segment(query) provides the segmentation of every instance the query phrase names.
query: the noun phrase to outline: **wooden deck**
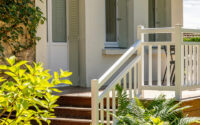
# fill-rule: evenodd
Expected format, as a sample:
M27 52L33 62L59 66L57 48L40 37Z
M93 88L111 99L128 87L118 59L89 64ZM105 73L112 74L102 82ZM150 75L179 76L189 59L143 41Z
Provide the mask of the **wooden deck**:
M91 97L91 88L77 87L70 86L68 87L59 87L60 90L64 92L60 93L56 93L56 95L60 95L65 96L63 95L72 96L76 96L87 97ZM166 96L166 98L174 98L175 96L175 92L171 91L162 91L148 90L144 90L144 99L152 99L160 95L161 94L167 95ZM186 100L196 98L200 98L200 89L196 90L191 90L183 91L183 100Z
M55 93L55 94L60 96L57 103L60 106L55 108L55 112L56 118L52 118L51 121L52 121L51 125L90 125L91 123L91 113L92 109L91 104L91 88L75 87L70 86L68 87L60 87L59 89L63 91L62 93ZM182 106L191 106L191 108L184 111L184 115L186 115L200 117L200 90L196 90L198 91L184 91L183 93L184 97L183 101ZM150 100L157 96L161 94L165 94L167 98L172 98L175 96L174 92L166 91L145 91L144 94L144 98L148 100ZM189 98L192 97L194 98ZM194 124L197 125L199 124Z

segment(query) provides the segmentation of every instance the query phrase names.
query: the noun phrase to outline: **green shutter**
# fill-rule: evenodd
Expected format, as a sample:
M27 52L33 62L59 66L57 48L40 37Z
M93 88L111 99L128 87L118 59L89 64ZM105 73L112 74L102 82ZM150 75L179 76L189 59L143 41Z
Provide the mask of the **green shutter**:
M80 85L79 76L79 0L69 0L69 18L69 70L74 73L73 74L70 78L70 79L73 83L74 86Z
M79 0L69 0L69 37L70 41L77 40L79 39Z
M118 20L117 18L118 22L118 34L119 32L118 37L119 47L123 48L127 48L128 46L128 18L127 14L128 16L127 0L118 0Z
M52 0L52 32L53 42L64 42L68 41L66 39L66 33L67 35L66 30L66 0Z

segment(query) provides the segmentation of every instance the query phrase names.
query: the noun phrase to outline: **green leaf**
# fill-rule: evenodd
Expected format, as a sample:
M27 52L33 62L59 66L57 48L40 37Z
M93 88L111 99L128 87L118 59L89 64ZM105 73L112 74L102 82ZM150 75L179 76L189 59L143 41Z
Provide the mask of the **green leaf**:
M0 77L0 82L5 82L3 81L7 80L2 77Z
M72 72L64 71L61 69L60 70L61 73L60 76L62 78L68 77L72 75Z
M66 80L60 80L61 83L72 85L72 82L70 80L64 79Z
M5 65L0 65L0 69L5 70L7 70L9 68Z
M54 72L54 79L56 80L60 79L59 78L58 72Z
M11 58L6 58L7 61L12 67L15 63L16 57L14 56L9 57Z
M27 63L29 61L21 61L19 62L14 66L19 67Z

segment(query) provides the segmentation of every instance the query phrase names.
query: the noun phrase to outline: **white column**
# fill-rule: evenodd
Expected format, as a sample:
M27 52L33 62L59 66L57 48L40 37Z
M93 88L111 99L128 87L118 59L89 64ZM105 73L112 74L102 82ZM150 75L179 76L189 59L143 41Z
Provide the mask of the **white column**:
M174 37L175 35L174 40L176 41L172 41L176 43L175 46L175 51L176 49L175 56L175 96L177 100L181 100L182 96L182 75L181 75L183 71L183 64L184 62L180 59L184 58L182 57L183 52L180 50L182 49L181 46L182 39L181 30L181 25L176 25L175 28L175 33Z
M36 35L42 38L41 39L37 44L36 47L36 62L41 62L43 63L45 68L47 68L48 64L46 63L48 63L47 58L47 23L46 25L47 21L46 20L44 24L39 24L37 31L37 34ZM46 2L42 2L38 0L35 0L35 5L39 7L40 7L40 8L44 14L45 18L46 16Z
M98 80L95 79L91 81L91 87L92 101L92 125L98 125L99 121L99 110L98 103L99 105L98 100Z

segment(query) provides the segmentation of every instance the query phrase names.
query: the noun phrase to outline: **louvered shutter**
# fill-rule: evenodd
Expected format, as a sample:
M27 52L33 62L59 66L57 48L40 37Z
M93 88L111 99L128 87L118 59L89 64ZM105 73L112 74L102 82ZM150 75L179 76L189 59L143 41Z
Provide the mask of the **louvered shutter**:
M127 5L127 0L118 0L118 18L117 18L119 31L118 32L118 37L119 47L123 48L127 48L128 46L128 18L127 14L128 16L127 10L128 12Z
M73 75L70 78L70 79L73 83L74 86L80 85L79 82L80 82L79 79L79 0L69 0L69 14L68 12L69 16L68 15L69 19L69 69L72 73L73 71Z
M78 40L79 38L79 0L69 0L69 37L70 41Z

